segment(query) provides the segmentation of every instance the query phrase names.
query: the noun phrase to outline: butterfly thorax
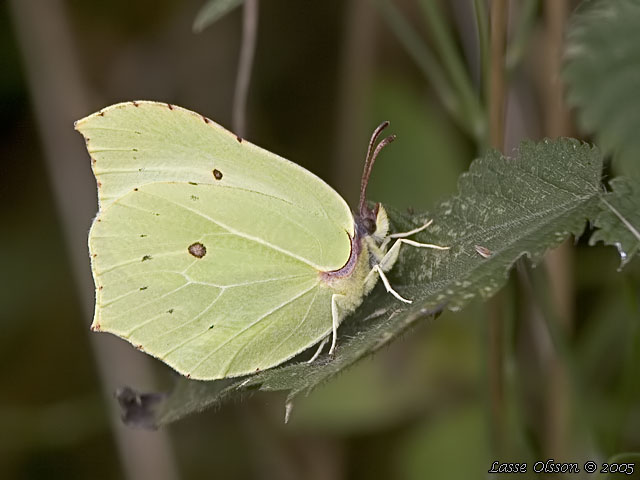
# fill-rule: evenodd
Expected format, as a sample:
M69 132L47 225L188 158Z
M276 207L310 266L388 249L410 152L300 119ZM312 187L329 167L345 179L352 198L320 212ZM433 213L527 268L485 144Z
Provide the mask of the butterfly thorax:
M367 222L360 217L355 219L355 235L351 240L351 253L348 261L343 267L337 270L328 272L322 272L321 277L328 287L336 293L344 296L340 303L341 309L346 312L350 312L354 310L361 304L364 297L375 285L378 276L370 276L371 281L365 281L372 268L384 255L384 251L381 246L388 232L388 220L386 212L382 206L377 204L373 210L375 214L375 229L367 228Z

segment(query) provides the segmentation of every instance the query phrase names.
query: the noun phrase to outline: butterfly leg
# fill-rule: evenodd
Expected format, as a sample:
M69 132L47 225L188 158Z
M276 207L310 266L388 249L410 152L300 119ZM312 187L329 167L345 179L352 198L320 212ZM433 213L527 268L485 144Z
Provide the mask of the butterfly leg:
M434 221L431 219L421 226L406 232L400 232L388 235L384 240L380 247L381 251L385 251L391 241L395 239L405 239L405 238L420 232L424 230L430 226ZM443 247L438 245L421 243L410 240L406 240L404 243L412 245L418 247L430 248L444 250L449 249L449 247Z
M337 344L337 329L339 325L340 321L340 316L339 307L337 303L338 299L344 297L344 295L338 294L333 294L331 299L332 321L332 338L331 347L329 351L329 355L333 355Z
M416 233L428 227L431 223L431 221L420 227L408 232L394 234L395 236L389 236L378 250L370 249L373 256L379 260L369 273L365 280L365 284L371 285L370 289L376 281L371 279L376 274L380 276L386 290L399 300L408 303L412 302L406 299L397 293L391 286L384 272L389 271L395 263L399 255L400 247L404 244L410 245L419 248L430 248L440 250L448 250L450 247L438 246L440 245L421 243L401 237ZM385 253L386 247L391 238L397 238L392 247Z
M376 264L372 269L369 275L371 275L375 272L379 275L387 292L392 294L396 298L401 301L407 303L412 303L412 301L404 298L392 288L384 272L383 268L381 268L380 264Z
M417 242L406 238L422 231L429 227L433 222L432 218L421 226L406 232L400 232L388 235L380 246L379 248L379 252L385 252L383 258L378 262L385 272L390 270L395 263L398 257L400 248L402 244L410 245L419 248L429 248L439 250L447 250L451 247L440 246L440 245ZM392 240L396 240L392 246L387 252L387 247Z
M314 354L307 362L309 364L313 363L318 357L326 344L327 344L329 337L330 336L325 336L321 341L318 348Z
M421 226L406 232L400 232L393 234L388 235L388 238L392 239L395 238L404 238L420 232L424 230L430 226L433 222L433 219L431 219Z

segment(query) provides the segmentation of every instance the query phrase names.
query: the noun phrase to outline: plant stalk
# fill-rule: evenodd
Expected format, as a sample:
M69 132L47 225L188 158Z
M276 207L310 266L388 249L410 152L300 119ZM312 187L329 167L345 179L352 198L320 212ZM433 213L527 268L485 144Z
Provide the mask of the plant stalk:
M93 283L90 273L86 239L90 223L96 212L95 180L91 176L89 158L80 137L73 129L73 122L89 113L96 106L82 75L68 21L64 2L57 0L10 0L9 7L24 64L32 102L44 152L48 178L51 183L57 211L60 217L75 284L82 307L82 319L88 322L93 313ZM113 400L113 391L124 383L133 380L147 386L154 384L150 361L128 345L110 336L90 334L89 338L103 395L110 410L111 427L118 450L124 478L131 480L174 480L178 478L177 468L168 434L164 432L149 432L125 427L120 420L117 403ZM83 326L89 335L88 323Z
M474 0L474 11L476 19L480 57L481 73L481 85L482 97L485 105L488 105L488 100L489 90L488 92L490 65L490 56L489 43L490 39L488 14L485 0Z
M491 31L490 46L489 103L490 146L501 151L504 147L504 125L506 90L505 69L506 36L508 13L508 0L492 0L491 5L490 21Z
M507 427L504 376L504 295L499 294L490 301L488 307L489 312L488 339L488 370L490 394L492 435L495 453L499 455L504 453L506 444L505 440ZM505 83L505 62L506 36L508 13L508 0L491 0L490 21L491 34L490 43L489 102L489 140L492 147L502 151L504 146L504 123L506 88Z
M487 127L483 110L478 93L474 90L473 85L460 51L456 46L451 30L447 26L438 3L431 0L421 0L420 3L434 40L435 47L439 51L440 57L452 85L456 88L462 111L470 123L474 138L478 140L485 137Z
M561 81L562 49L564 42L564 31L569 9L567 0L544 0L544 13L546 26L547 64L546 84L544 89L545 97L545 134L552 138L570 135L570 117L564 101L564 89ZM546 375L549 380L546 396L546 418L543 442L546 455L564 458L572 453L569 450L569 439L571 403L571 392L569 378L569 367L564 356L556 349L552 349L546 364ZM556 319L563 338L569 338L572 330L574 311L573 301L574 289L572 274L573 260L573 248L570 239L556 249L548 253L545 259L545 263L549 276L551 299Z

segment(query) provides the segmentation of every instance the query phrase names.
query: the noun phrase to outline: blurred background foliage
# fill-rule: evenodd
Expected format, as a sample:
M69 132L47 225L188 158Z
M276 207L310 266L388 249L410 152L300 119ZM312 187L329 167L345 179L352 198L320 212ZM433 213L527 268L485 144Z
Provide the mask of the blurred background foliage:
M1 108L0 175L0 264L2 269L0 363L4 381L0 397L0 478L15 479L346 478L485 478L492 461L530 462L550 458L567 461L604 460L617 453L640 450L640 394L639 267L637 259L620 272L615 248L588 248L584 239L553 252L551 260L533 270L521 266L491 307L475 302L459 314L445 313L318 390L297 405L291 423L283 426L283 396L261 395L186 419L156 433L122 427L111 393L125 383L144 390L163 390L172 384L171 371L109 335L88 334L94 298L85 238L97 206L88 155L71 122L109 104L130 99L159 100L191 108L230 128L242 24L242 8L237 8L197 35L191 25L205 1L149 1L11 0L0 5ZM383 120L390 120L398 139L384 154L373 175L369 196L399 208L424 209L456 191L456 178L489 143L467 126L470 117L455 117L407 38L409 30L417 34L419 48L434 52L437 64L450 62L433 25L448 32L454 57L463 60L476 99L486 99L485 59L478 47L476 12L489 7L482 1L431 2L427 0L297 2L272 0L260 2L257 44L247 104L247 137L253 142L294 161L323 177L354 205L369 132ZM578 1L509 1L504 151L508 153L522 138L579 134L564 108L559 74L564 35L569 15ZM498 311L501 332L496 338L487 325ZM497 373L502 387L497 411L492 386ZM437 25L425 14L435 7L442 17Z

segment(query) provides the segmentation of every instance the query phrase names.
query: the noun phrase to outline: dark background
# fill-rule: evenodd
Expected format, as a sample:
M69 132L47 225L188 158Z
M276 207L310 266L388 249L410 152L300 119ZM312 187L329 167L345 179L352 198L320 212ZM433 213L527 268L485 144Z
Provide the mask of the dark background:
M459 314L446 313L323 387L297 405L291 424L283 425L284 399L278 394L261 395L183 420L159 432L134 431L121 425L112 391L122 384L145 390L165 390L174 375L164 366L109 335L89 333L94 297L85 237L97 207L94 181L82 137L73 130L73 121L115 102L138 99L165 101L194 110L229 128L242 28L242 9L237 9L198 35L190 28L203 1L149 1L13 0L0 4L0 272L0 372L0 479L354 478L483 479L493 460L531 462L553 457L567 461L603 460L618 452L640 450L640 385L636 373L639 357L637 260L619 274L617 253L613 248L563 247L565 274L541 266L555 290L561 292L568 339L559 351L516 277L500 296L505 311L503 445L497 444L491 405L487 320L492 310L476 302ZM247 108L247 139L294 161L324 178L354 206L370 131L385 119L399 139L385 151L374 170L369 197L400 208L425 209L455 192L456 178L482 150L453 122L421 72L376 10L375 2L364 0L309 2L270 0L260 2L258 38ZM569 120L555 127L548 112L563 105L548 92L558 76L547 66L562 44L554 41L552 2L535 2L535 14L521 64L510 74L505 149L509 152L521 138L577 134ZM461 48L473 42L471 1L440 2ZM430 38L415 1L395 1L424 37ZM525 2L511 2L511 25ZM559 1L567 15L575 3Z

